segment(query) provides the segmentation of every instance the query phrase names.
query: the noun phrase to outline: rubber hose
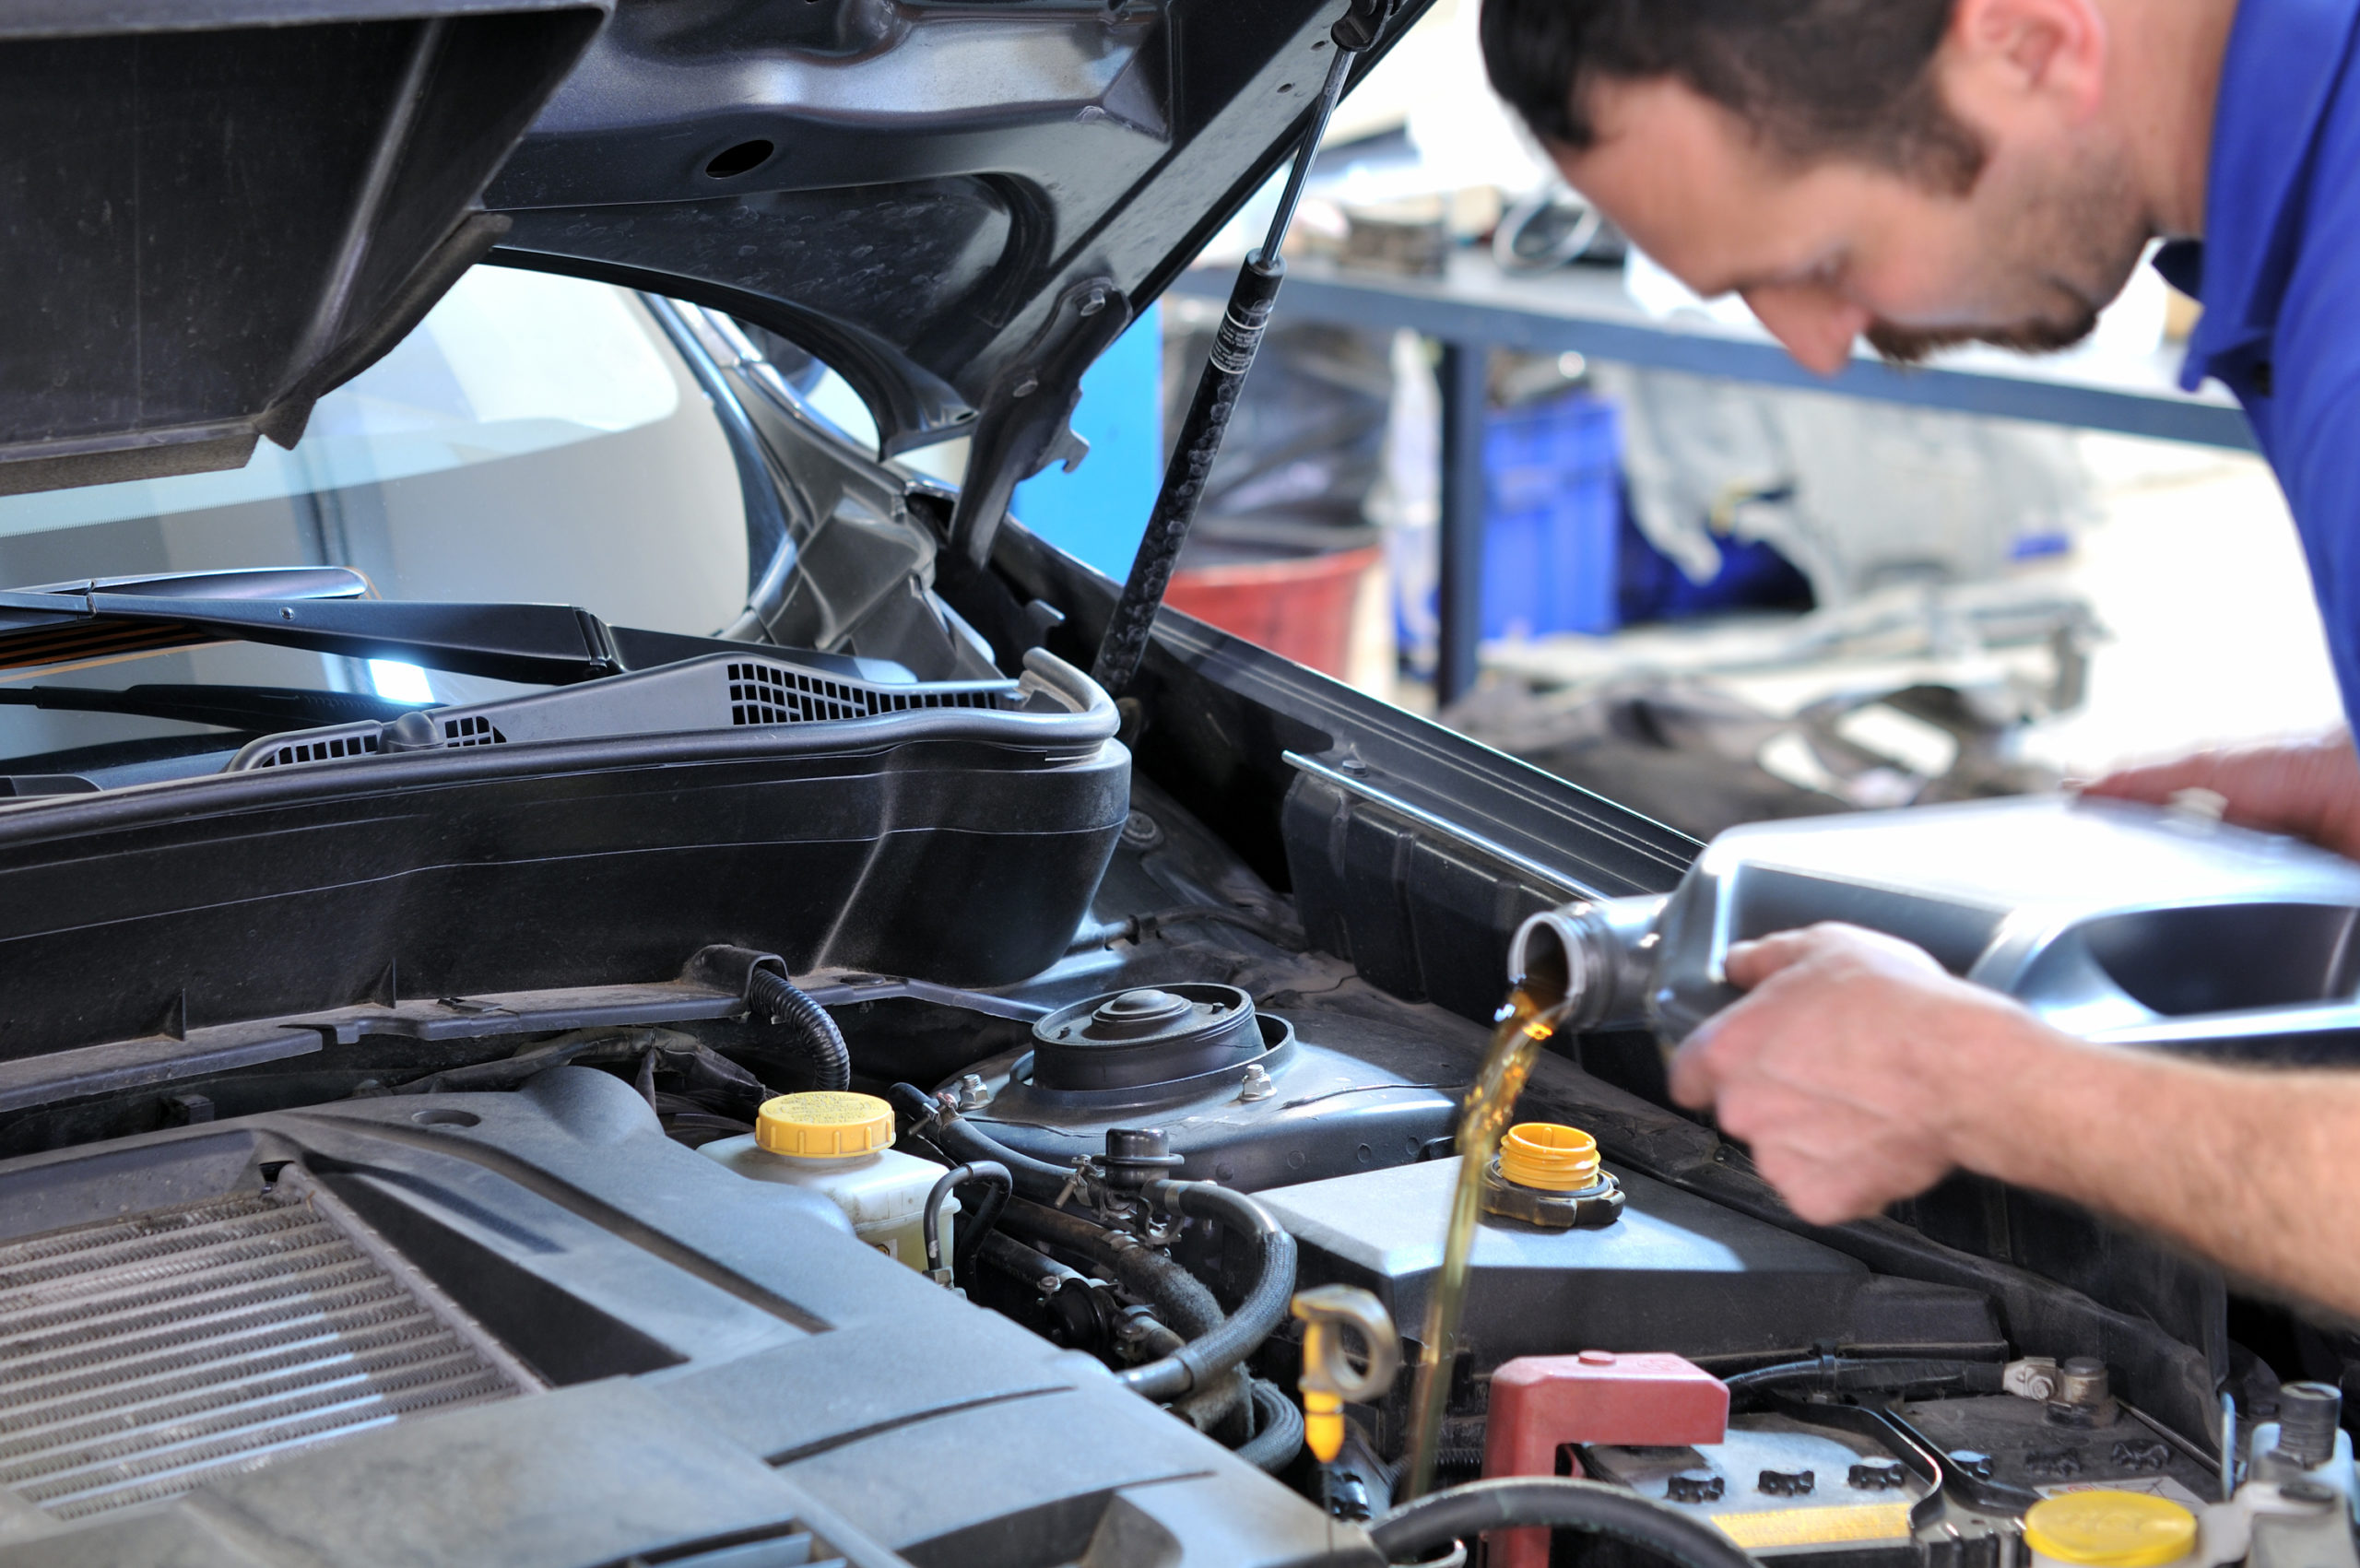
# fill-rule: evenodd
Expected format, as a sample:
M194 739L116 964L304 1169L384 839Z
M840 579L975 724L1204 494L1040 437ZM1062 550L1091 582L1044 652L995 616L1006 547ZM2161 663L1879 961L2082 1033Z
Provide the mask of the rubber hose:
M914 1125L928 1121L939 1114L945 1114L940 1102L933 1096L909 1083L897 1081L887 1088L886 1098L904 1120Z
M977 1254L979 1263L989 1266L1036 1288L1044 1278L1064 1281L1082 1279L1079 1272L1004 1232L994 1232L982 1239Z
M1200 1432L1211 1433L1248 1403L1250 1375L1241 1367L1233 1369L1214 1380L1210 1385L1192 1390L1163 1408Z
M832 1017L812 998L782 976L767 969L755 969L748 978L746 998L751 1008L775 1024L789 1025L811 1069L815 1090L842 1091L851 1085L849 1054L842 1033Z
M1249 1399L1256 1417L1257 1433L1234 1451L1239 1457L1267 1472L1275 1473L1286 1468L1302 1449L1305 1436L1304 1417L1279 1385L1259 1378L1249 1378Z
M912 1123L933 1118L932 1140L945 1154L961 1162L993 1161L1009 1170L1017 1192L1050 1203L1063 1194L1073 1172L1020 1152L1000 1143L912 1084L895 1083L888 1091L888 1099Z
M1228 1318L1210 1289L1176 1262L1127 1234L1097 1224L1079 1215L1020 1198L1009 1201L1001 1217L1002 1230L1041 1241L1092 1260L1128 1294L1144 1303L1159 1320L1190 1342L1221 1329ZM1232 1373L1171 1399L1171 1412L1199 1431L1211 1432L1243 1405L1248 1395L1243 1374ZM1148 1366L1168 1364L1168 1355Z
M1256 1281L1237 1309L1218 1327L1171 1357L1118 1373L1118 1381L1150 1398L1168 1399L1210 1383L1215 1375L1243 1362L1286 1317L1296 1278L1296 1243L1264 1208L1247 1197L1208 1182L1158 1181L1149 1185L1148 1196L1168 1211L1191 1218L1215 1220L1258 1239L1260 1254Z
M997 1189L1006 1190L1011 1185L1010 1173L997 1161L974 1161L947 1170L930 1189L922 1212L922 1232L926 1254L926 1266L929 1272L944 1267L939 1242L941 1213L954 1188L964 1183L989 1182Z
M1146 1290L1145 1269L1130 1274L1131 1260L1122 1268L1107 1267L1134 1296L1162 1296L1157 1326L1167 1344L1155 1344L1156 1354L1166 1355L1188 1343L1172 1325L1176 1319L1199 1335L1221 1324L1221 1303L1186 1270L1173 1264L1173 1271L1187 1290L1162 1281L1162 1290ZM1079 1279L1080 1274L1002 1231L993 1231L977 1250L977 1262L1038 1288L1044 1274L1056 1279ZM1171 1403L1171 1412L1198 1431L1212 1431L1246 1401L1246 1373L1233 1371L1209 1388L1197 1388ZM1023 1204L1035 1214L1046 1214L1090 1231L1087 1221L1032 1204ZM1071 1252L1089 1252L1061 1234L1054 1239ZM1139 1246L1139 1254L1166 1265L1172 1261ZM1184 1309L1170 1305L1176 1300L1188 1304Z
M1000 1214L1012 1193L1011 1177L1005 1181L995 1181L985 1186L985 1193L970 1219L957 1228L953 1261L954 1278L972 1277L975 1258L985 1237L991 1234Z
M1124 1232L1112 1231L1077 1215L1021 1199L1012 1200L1002 1212L1002 1229L1043 1240L1101 1263L1115 1282L1147 1304L1159 1319L1191 1339L1210 1333L1227 1319L1211 1291L1177 1263Z
M1622 1541L1669 1559L1681 1568L1759 1568L1753 1560L1712 1527L1638 1493L1588 1480L1531 1477L1483 1480L1435 1492L1396 1507L1369 1527L1369 1535L1391 1563L1404 1562L1421 1551L1456 1540L1471 1540L1484 1532L1523 1527L1571 1529Z

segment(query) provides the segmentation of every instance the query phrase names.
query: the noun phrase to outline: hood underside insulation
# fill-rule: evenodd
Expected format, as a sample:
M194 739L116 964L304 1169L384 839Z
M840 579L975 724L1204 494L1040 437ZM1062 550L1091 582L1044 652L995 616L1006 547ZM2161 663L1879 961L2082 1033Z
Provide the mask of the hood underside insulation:
M537 1379L322 1188L292 1168L264 1192L150 1210L0 1245L0 1483L62 1519L180 1494L211 1477L422 1412L510 1397L540 1386Z

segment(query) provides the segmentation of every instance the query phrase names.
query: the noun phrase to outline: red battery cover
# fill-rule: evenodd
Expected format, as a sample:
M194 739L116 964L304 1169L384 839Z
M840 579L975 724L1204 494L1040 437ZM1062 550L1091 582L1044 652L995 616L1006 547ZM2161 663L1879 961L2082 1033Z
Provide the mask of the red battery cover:
M1501 1364L1491 1378L1483 1475L1487 1478L1556 1474L1558 1449L1568 1443L1631 1446L1679 1446L1719 1443L1726 1433L1729 1393L1724 1384L1681 1356L1656 1352L1621 1353L1589 1350L1575 1355L1523 1357ZM1545 1529L1502 1531L1491 1540L1492 1561L1507 1568L1547 1568L1549 1542ZM1572 1474L1583 1473L1575 1459Z

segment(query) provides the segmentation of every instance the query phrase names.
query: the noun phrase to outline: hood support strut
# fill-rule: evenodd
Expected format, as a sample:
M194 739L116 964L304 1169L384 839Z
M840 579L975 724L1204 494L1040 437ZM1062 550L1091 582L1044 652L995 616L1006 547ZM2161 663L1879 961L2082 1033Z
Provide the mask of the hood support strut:
M1285 270L1281 252L1320 140L1345 85L1353 58L1375 40L1391 7L1390 0L1358 0L1330 31L1336 48L1266 239L1243 263L1124 587L1098 650L1091 675L1101 687L1118 699L1126 693L1145 658L1156 613L1191 526L1240 393L1265 333Z

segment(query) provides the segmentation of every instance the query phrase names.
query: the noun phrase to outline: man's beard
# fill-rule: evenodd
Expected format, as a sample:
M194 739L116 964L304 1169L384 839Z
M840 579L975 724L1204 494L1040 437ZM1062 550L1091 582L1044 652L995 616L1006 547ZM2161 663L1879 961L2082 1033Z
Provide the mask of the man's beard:
M2087 161L2068 167L2060 183L2024 192L1986 222L1992 230L2014 234L2012 252L2024 276L2040 278L2062 314L2051 317L2028 312L2012 322L1984 325L1911 328L1879 319L1862 334L1872 348L1888 362L1915 365L1941 348L1976 343L2037 355L2069 348L2087 339L2096 328L2101 309L2119 294L2141 261L2150 231L2120 159L2094 153Z
M2098 324L2099 311L2084 304L2076 314L2059 324L2036 320L1999 327L1931 329L1910 329L1882 321L1874 322L1862 336L1882 359L1895 365L1918 365L1938 350L1970 344L1981 344L2032 354L2052 353L2071 348L2088 338Z

